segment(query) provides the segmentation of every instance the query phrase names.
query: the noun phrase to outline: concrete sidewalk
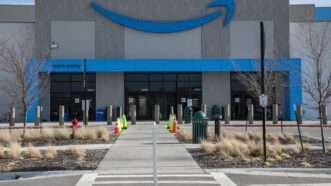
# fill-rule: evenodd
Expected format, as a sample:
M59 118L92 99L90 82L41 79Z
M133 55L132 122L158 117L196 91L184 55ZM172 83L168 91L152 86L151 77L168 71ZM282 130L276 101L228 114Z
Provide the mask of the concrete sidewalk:
M89 179L94 179L94 184L124 185L128 184L143 185L148 185L152 184L153 176L152 131L153 127L151 121L149 123L131 126L128 130L124 131L108 153L106 155L103 161L99 164L98 171L99 174L95 177ZM166 130L164 124L157 127L159 132L158 147L158 163L160 184L183 185L219 185L213 177L203 171L193 159L190 154L186 151L185 146L179 143L175 136L170 133Z
M124 131L99 165L98 170L119 173L152 173L153 162L152 145L152 123L151 123L130 126L129 130ZM184 145L180 144L174 135L173 135L166 130L164 125L160 125L158 128L159 130L158 149L159 169L161 173L204 173L186 150Z

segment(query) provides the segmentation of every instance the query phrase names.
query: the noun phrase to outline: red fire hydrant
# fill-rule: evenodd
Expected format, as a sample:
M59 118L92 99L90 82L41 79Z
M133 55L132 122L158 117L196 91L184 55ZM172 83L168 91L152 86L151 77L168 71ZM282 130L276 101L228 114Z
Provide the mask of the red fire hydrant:
M74 139L75 135L75 130L76 132L77 128L79 128L79 122L77 118L75 117L72 121L72 139Z

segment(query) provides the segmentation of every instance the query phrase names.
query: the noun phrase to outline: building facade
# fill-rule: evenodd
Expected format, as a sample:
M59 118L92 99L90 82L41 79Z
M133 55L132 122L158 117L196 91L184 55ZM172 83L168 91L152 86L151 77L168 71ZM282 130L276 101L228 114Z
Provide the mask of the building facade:
M300 5L296 6L291 6L290 35L290 53L292 58L301 58L302 62L303 100L303 115L306 120L318 120L319 116L317 107L318 89L311 84L317 79L317 63L321 63L321 78L322 86L321 90L324 90L331 73L331 64L329 60L331 59L331 41L330 43L331 35L331 7L316 7L312 5ZM331 116L330 103L330 99L326 99L327 107L327 115Z
M229 0L225 1L197 0L96 0L35 0L33 25L35 46L35 58L45 60L45 67L42 72L50 77L48 86L38 102L43 106L43 119L48 120L57 120L59 105L65 105L65 110L68 120L75 114L82 114L82 100L89 100L90 119L95 121L97 111L103 110L109 105L116 107L123 107L127 114L131 105L137 105L137 120L152 120L153 106L159 103L164 120L170 112L170 107L181 103L184 107L191 106L196 110L200 109L202 104L207 104L209 115L214 105L224 106L230 104L232 119L246 119L247 103L255 103L258 118L258 102L241 83L238 73L257 73L259 69L260 47L260 20L265 24L267 70L281 74L279 86L275 87L277 100L284 119L295 120L294 105L302 103L301 74L301 63L300 56L290 57L290 18L303 19L306 15L299 11L294 16L287 0ZM86 70L87 88L83 88L83 74Z

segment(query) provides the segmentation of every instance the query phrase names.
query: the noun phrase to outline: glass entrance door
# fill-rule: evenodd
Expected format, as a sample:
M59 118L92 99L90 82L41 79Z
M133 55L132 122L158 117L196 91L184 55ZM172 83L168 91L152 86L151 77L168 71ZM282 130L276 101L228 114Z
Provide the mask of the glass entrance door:
M128 114L132 105L136 105L137 120L153 120L154 108L156 104L160 105L161 119L164 120L168 119L169 115L171 111L171 106L173 106L176 112L177 104L182 103L184 108L188 99L192 100L194 110L199 110L201 103L201 73L127 73L125 76L125 110L126 114Z

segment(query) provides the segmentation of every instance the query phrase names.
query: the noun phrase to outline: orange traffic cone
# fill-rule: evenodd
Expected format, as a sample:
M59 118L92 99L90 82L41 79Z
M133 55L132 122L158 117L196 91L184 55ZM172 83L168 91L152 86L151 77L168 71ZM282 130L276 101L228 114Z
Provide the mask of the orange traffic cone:
M119 121L119 119L117 119L117 122L116 120L114 131L115 135L119 135L121 132L121 127Z
M175 134L177 133L177 122L176 117L173 122L172 131L171 132Z

